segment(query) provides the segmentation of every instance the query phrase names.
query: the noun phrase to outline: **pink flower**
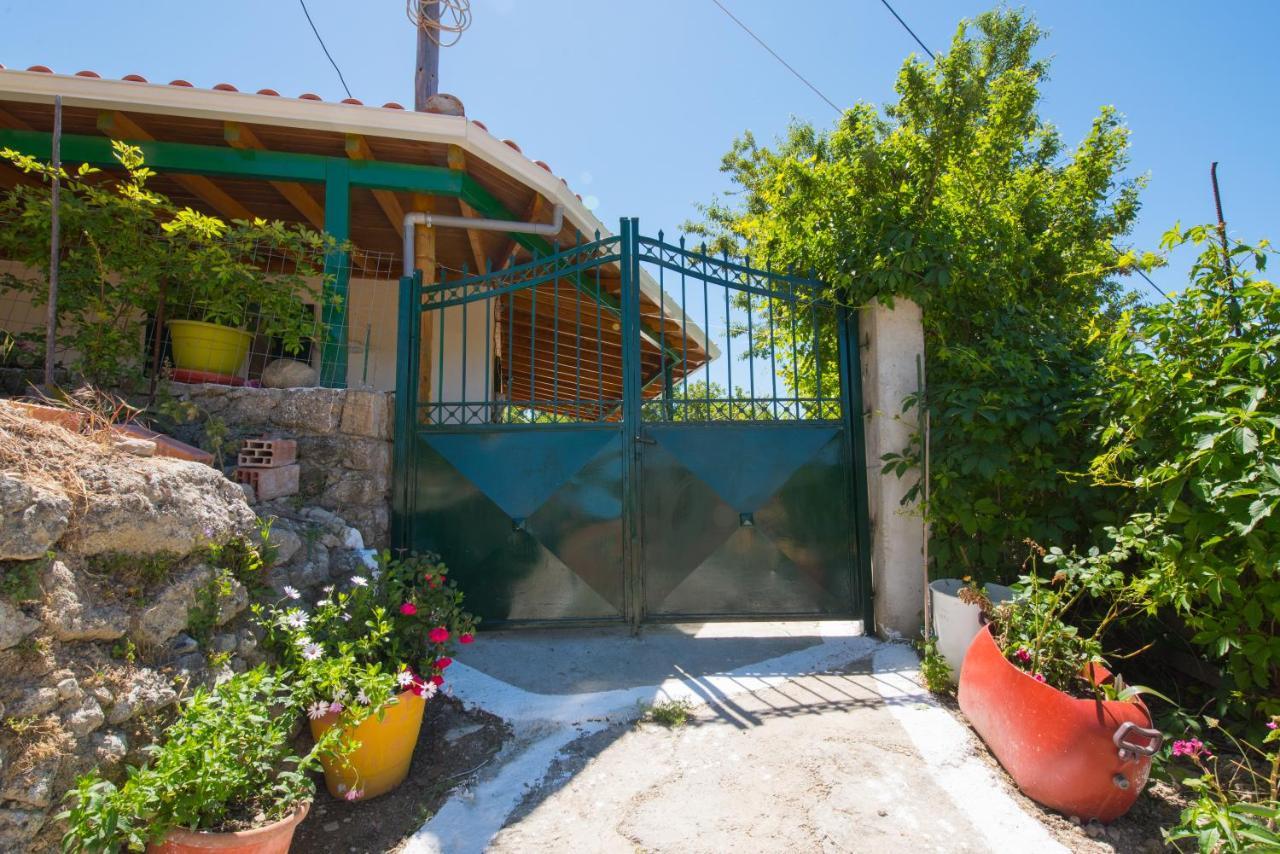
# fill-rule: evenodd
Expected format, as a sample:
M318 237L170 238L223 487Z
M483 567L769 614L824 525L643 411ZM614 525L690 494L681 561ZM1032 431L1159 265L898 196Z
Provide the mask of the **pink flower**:
M435 662L435 667L440 670L443 670L447 668L453 663L453 659L448 657L442 657Z
M307 709L308 717L313 720L317 720L326 716L329 712L330 707L329 704L322 701L316 701Z
M468 632L469 633L462 633L459 637L459 642L463 644L468 644L473 643L475 639L473 634ZM1272 724L1272 728L1274 728L1274 724Z
M1015 653L1015 658L1020 662L1025 663L1029 663L1032 657L1030 652L1025 648L1019 648Z
M405 602L400 607L400 614L407 616L413 616L417 614L417 607L411 602Z
M1185 740L1177 740L1173 743L1172 750L1172 756L1185 756L1194 758L1201 755L1208 756L1212 755L1205 747L1202 741L1196 738L1192 738Z
M1036 673L1032 675L1036 681L1041 683L1045 683L1046 681L1045 677L1041 673Z
M1269 721L1266 725L1269 730L1275 730L1280 727L1280 724L1273 720L1274 721Z
M346 793L344 797L348 801L355 801L361 798L364 794L362 789L352 789Z
M341 702L336 699L330 703L328 709L329 713L336 714L341 713L345 707Z
M446 642L450 636L448 629L444 627L437 627L430 630L428 634L428 639L431 643L438 644Z

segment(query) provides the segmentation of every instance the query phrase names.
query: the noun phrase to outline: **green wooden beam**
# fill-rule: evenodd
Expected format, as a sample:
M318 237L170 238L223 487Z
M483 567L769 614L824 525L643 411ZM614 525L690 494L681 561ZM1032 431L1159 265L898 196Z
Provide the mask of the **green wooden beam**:
M265 180L325 183L332 163L348 165L351 186L459 197L462 191L463 174L446 168L379 161L352 162L347 159L317 155L157 141L130 142L141 149L147 166L159 172L173 172ZM104 137L63 134L60 154L64 161L85 162L100 166L116 166L110 140ZM43 132L0 129L0 148L8 147L36 157L47 159L51 156L51 135Z
M325 273L335 299L325 302L323 309L325 332L320 371L321 386L333 388L345 388L347 381L348 349L348 297L350 268L348 252L334 251L326 258ZM350 238L350 164L345 160L333 159L327 166L327 175L325 183L325 232L343 244Z

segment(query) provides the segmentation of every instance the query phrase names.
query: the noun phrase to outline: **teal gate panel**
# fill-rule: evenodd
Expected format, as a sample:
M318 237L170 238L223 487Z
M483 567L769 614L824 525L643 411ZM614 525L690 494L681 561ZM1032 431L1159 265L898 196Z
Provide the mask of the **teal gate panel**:
M467 595L469 606L490 623L791 617L867 617L870 613L869 546L856 315L828 301L822 283L640 233L635 220L624 220L618 236L584 242L504 267L423 286L419 274L401 281L393 535L397 548L440 552ZM422 330L436 330L423 347Z

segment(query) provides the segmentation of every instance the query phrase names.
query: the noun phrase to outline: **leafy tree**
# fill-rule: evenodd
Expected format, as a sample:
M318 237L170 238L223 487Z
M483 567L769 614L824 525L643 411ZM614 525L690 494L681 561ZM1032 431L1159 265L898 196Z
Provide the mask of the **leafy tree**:
M1140 180L1123 180L1128 134L1113 108L1102 109L1083 141L1071 150L1038 111L1049 64L1032 56L1044 33L1027 15L1000 10L961 24L948 52L929 64L912 57L904 63L896 85L898 99L881 110L862 102L850 108L830 132L800 122L772 148L759 145L749 133L737 140L722 165L737 186L738 205L713 202L700 229L720 246L732 245L779 269L812 270L849 306L911 298L924 306L928 395L905 403L926 407L931 416L931 501L924 509L932 525L931 552L941 573L1010 577L1022 561L1024 537L1068 545L1085 544L1101 515L1099 490L1067 473L1082 472L1095 449L1082 399L1089 398L1106 331L1127 302L1116 275L1139 261L1114 249L1137 215ZM900 474L922 463L921 439L885 461ZM835 348L829 331L819 347Z

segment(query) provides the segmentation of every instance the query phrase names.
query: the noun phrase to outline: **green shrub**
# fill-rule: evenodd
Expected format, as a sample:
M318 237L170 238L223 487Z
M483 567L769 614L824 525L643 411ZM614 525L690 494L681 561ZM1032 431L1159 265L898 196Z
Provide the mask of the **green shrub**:
M1091 464L1095 481L1111 488L1121 509L1150 532L1142 548L1141 582L1152 606L1175 610L1205 654L1221 663L1234 688L1230 701L1272 715L1280 710L1280 469L1280 290L1260 277L1271 248L1237 245L1230 252L1232 273L1224 272L1221 250L1211 243L1211 229L1199 227L1165 236L1166 249L1188 242L1207 246L1192 272L1190 287L1171 301L1128 312L1109 342L1100 405L1102 451Z
M260 668L234 676L213 689L197 688L144 767L130 769L126 780L118 786L91 771L67 795L71 807L59 816L68 823L62 846L68 851L142 850L148 842L158 841L172 828L211 830L243 828L279 819L313 796L314 786L306 773L317 766L320 753L337 749L337 731L301 758L292 752L291 737L298 710L292 702L289 674Z

